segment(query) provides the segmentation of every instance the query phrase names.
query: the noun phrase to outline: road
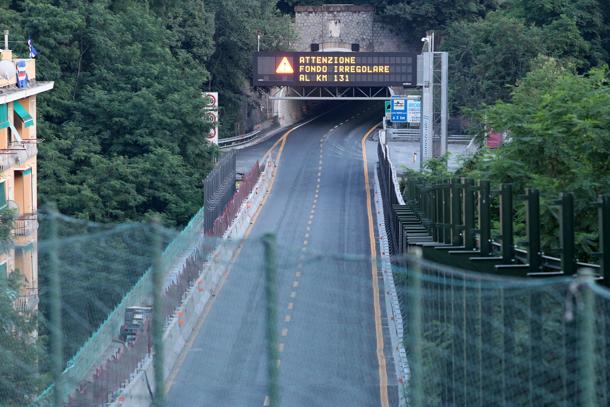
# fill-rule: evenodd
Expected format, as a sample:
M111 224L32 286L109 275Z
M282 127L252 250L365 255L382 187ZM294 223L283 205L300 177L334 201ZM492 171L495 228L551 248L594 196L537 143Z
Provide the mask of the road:
M276 292L277 323L272 331L276 334L279 378L277 382L282 406L382 406L387 376L393 390L391 357L387 351L375 352L382 346L388 349L388 335L378 336L384 329L385 312L375 315L371 264L367 257L371 254L361 142L365 133L383 113L366 104L343 104L332 112L290 133L284 145L278 144L281 157L273 187L236 259L183 360L168 385L167 404L173 406L260 406L270 405L266 321L267 307L261 236L270 232L277 237L278 269ZM277 140L279 135L259 145L241 151L239 159L243 166L257 158ZM369 177L374 176L374 157L369 163ZM390 406L395 404L395 391L389 390ZM388 364L387 369L380 368L380 362Z

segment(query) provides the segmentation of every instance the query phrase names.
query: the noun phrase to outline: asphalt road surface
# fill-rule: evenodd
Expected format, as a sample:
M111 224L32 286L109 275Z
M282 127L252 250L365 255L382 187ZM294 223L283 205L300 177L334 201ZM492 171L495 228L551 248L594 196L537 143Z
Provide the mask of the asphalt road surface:
M387 376L390 382L389 405L395 405L396 395L391 356L386 351L387 374L381 374L378 356L371 267L369 260L370 248L361 141L366 131L384 114L377 104L345 103L331 112L292 132L285 142L273 188L202 324L168 386L167 404L171 406L264 406L270 404L269 362L279 365L277 383L281 406L381 406L380 376ZM274 310L277 315L272 337L266 329L267 295L261 236L271 231L277 238L278 274L275 286L276 301ZM242 165L255 161L282 135L278 135L260 145L239 151ZM374 148L369 146L369 177L375 176ZM270 337L276 341L278 362L271 359L269 349ZM376 322L384 326L385 317L382 296L381 317ZM389 347L388 336L384 331L385 350Z

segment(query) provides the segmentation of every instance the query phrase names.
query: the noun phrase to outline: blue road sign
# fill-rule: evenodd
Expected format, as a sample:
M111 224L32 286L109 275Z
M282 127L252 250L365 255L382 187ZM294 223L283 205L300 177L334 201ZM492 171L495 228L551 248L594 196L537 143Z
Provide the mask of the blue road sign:
M407 101L407 121L411 124L419 124L421 120L421 99L417 96L413 96L415 97L410 97Z
M407 110L406 106L407 100L405 97L393 97L391 101L392 102L391 107L391 116L390 120L393 122L407 122Z

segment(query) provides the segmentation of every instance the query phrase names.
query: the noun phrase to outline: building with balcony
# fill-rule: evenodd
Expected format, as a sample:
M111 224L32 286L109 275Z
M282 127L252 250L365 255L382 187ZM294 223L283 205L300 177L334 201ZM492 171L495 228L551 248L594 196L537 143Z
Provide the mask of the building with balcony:
M36 59L15 58L9 49L0 50L1 55L0 62L0 208L8 208L13 210L16 216L13 237L14 244L0 253L0 279L6 278L18 269L23 278L23 289L14 305L21 311L36 310L38 302L37 203L37 115L36 107L37 95L52 89L55 83L36 81Z

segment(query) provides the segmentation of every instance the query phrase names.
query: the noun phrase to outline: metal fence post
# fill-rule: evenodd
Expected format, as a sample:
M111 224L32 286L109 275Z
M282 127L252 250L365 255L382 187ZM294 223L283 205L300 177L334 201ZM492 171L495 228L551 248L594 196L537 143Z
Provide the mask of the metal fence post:
M460 193L461 185L458 179L451 179L451 236L450 244L456 246L461 245L462 241L460 234L459 228L461 224L461 210Z
M475 248L474 225L475 210L474 201L474 195L473 188L474 184L473 180L469 178L465 178L463 181L463 209L464 207L463 220L464 225L463 234L463 244L466 250L472 250Z
M492 254L491 231L491 226L490 207L491 201L490 182L486 180L482 180L479 184L479 222L480 244L480 254L483 256L488 256Z
M421 250L416 253L417 258L413 263L412 271L408 271L410 283L410 298L409 327L408 332L409 339L408 344L410 348L411 361L411 369L410 388L412 396L410 405L414 407L424 407L424 391L423 386L424 380L423 376L422 337L422 310L421 275L422 271L420 262L421 260Z
M603 277L603 284L610 288L610 195L600 195L598 199L599 239L599 245L601 258L600 263L601 272Z
M595 326L596 322L595 313L595 295L592 289L594 282L594 274L592 270L584 270L579 273L579 278L583 280L581 286L584 290L583 295L583 308L582 315L580 319L581 323L581 341L580 346L581 350L579 354L580 370L579 374L580 384L580 405L584 407L593 407L598 405L596 394L596 381L595 368L596 364L595 343Z
M541 268L541 251L540 228L540 215L539 192L537 189L527 189L526 193L527 201L526 224L527 228L528 250L527 254L529 267L530 272L539 272Z
M60 246L58 242L58 231L57 222L58 214L54 204L49 208L49 225L50 233L49 256L49 274L50 296L50 321L52 362L51 362L54 387L54 406L64 406L63 383L63 340L61 306L61 280L59 262L59 254Z
M278 343L276 326L277 316L277 269L276 246L276 237L272 234L266 234L262 237L264 248L265 288L266 302L266 333L268 364L267 370L268 376L268 394L271 407L278 407L280 402L279 397L279 389L278 385L279 369L278 363L279 357Z
M512 263L514 259L513 224L513 207L512 184L502 184L500 200L500 216L502 240L501 246L502 252L502 263L507 264Z
M444 199L443 210L445 222L443 230L444 230L444 238L441 243L451 244L452 240L451 234L452 232L452 215L451 210L452 190L451 181L449 181L445 184L444 191Z
M163 328L164 327L162 289L163 283L161 257L162 248L160 232L160 223L156 218L152 223L152 252L153 260L151 273L153 293L152 328L154 382L155 386L152 405L155 407L162 407L164 404L164 367Z
M577 270L577 266L575 256L575 235L574 212L574 195L571 193L563 193L561 196L561 219L560 226L561 248L561 253L562 269L565 274L574 275Z

